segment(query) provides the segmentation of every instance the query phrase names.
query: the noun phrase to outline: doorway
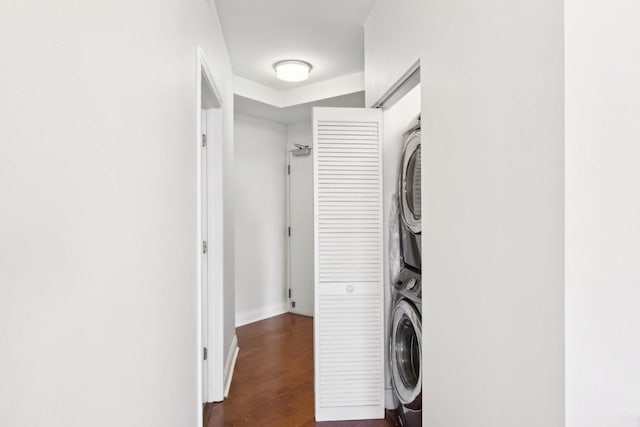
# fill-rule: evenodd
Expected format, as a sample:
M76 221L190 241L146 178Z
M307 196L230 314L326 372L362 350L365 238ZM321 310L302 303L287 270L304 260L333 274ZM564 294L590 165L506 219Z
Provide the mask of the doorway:
M198 306L197 365L199 384L198 396L200 404L222 400L224 396L223 311L223 186L222 125L221 98L214 81L212 72L200 47L197 51L197 128L196 142L197 158L197 199L198 207L197 230Z
M287 197L288 231L288 285L289 311L293 313L308 316L314 316L314 269L313 246L314 233L313 212L313 161L311 153L312 148L308 145L296 144L295 148L288 151Z

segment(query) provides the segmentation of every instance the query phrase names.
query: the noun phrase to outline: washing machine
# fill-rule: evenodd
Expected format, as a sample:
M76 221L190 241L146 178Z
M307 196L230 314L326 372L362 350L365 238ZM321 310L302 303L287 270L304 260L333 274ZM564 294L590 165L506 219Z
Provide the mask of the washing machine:
M392 383L395 395L399 403L396 412L402 426L411 427L420 427L422 423L422 334L421 284L420 276L411 270L405 269L400 274L401 284L397 285L394 299L394 303L391 317L390 358Z
M393 389L396 398L399 403L396 411L402 426L411 427L422 426L422 331L421 230L421 139L420 118L405 134L398 179L399 229L400 270L397 277L393 278L391 324L389 344L389 358Z

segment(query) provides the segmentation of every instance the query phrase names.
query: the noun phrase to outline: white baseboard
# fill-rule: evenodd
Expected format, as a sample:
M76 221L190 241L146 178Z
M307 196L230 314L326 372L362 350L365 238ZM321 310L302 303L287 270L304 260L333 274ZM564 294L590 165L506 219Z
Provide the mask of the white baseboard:
M224 398L228 397L228 395L238 355L239 349L236 335L235 334L227 356L224 371Z
M258 321L271 317L285 313L289 310L286 302L283 303L274 305L260 308L261 309L252 310L241 312L236 312L236 327L241 326Z

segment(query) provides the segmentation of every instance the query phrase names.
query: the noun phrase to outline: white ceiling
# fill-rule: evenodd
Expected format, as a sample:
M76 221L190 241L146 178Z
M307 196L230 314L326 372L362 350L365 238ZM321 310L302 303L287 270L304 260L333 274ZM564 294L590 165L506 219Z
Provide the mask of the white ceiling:
M257 82L275 89L282 90L362 71L364 54L363 25L376 0L215 0L235 75ZM314 67L308 80L300 83L291 83L278 80L272 67L275 62L285 59L299 59L311 63Z
M349 94L283 108L278 107L260 102L253 99L237 95L234 96L234 109L236 113L252 116L285 124L292 124L311 120L311 111L313 106L324 107L364 107L365 98L363 92L358 92Z

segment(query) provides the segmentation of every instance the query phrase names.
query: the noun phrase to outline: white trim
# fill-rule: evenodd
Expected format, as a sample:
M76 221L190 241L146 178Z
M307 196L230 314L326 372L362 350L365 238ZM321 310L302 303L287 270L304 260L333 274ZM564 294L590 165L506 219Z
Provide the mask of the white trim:
M390 107L412 89L420 83L420 60L418 60L380 97L377 101L372 104L370 108L381 108L385 109Z
M223 252L222 248L224 233L222 223L223 195L222 188L222 125L221 116L222 98L218 89L202 48L198 46L196 54L196 123L195 148L197 152L197 225L196 254L198 254L197 269L197 338L196 359L198 386L197 394L198 426L202 425L202 404L204 400L202 375L203 371L202 351L203 347L202 306L203 302L201 273L202 269L201 244L201 209L202 205L200 176L201 172L201 112L203 107L207 108L207 133L208 139L207 151L209 168L208 187L209 208L208 213L209 234L207 239L211 254L208 258L208 306L209 318L207 340L208 354L208 379L207 402L220 401L224 398L224 348L223 265ZM203 79L207 87L202 88ZM203 96L207 105L203 105Z
M364 71L342 76L335 78L314 83L287 90L282 92L282 100L286 107L312 102L322 99L331 98L352 93L364 91L365 87L364 80Z
M286 186L286 222L285 227L289 228L291 225L291 193L290 195L291 188L290 171L292 156L290 148L287 146L285 150L286 154L287 163ZM286 301L285 305L287 311L292 311L290 294L292 281L291 278L291 239L289 233L287 233L286 240L287 251L286 264L286 296L285 294Z
M314 313L310 311L290 308L289 311L289 312L293 314L305 316L310 317L314 317Z
M196 69L196 112L197 118L195 130L195 145L197 162L196 185L197 214L195 244L195 254L197 254L196 273L197 280L196 284L197 288L196 315L196 346L195 351L197 378L197 426L203 425L203 412L200 406L204 402L203 385L203 361L201 356L201 352L203 347L202 332L202 318L203 314L202 307L202 281L201 276L202 266L202 262L200 254L201 236L202 229L201 222L202 203L201 196L201 157L200 153L201 123L202 120L201 115L202 93L201 77L202 73L201 68L200 48L198 47L196 56L197 60Z
M217 105L212 105L212 108L218 108L222 107L222 99L211 70L206 59L203 49L199 45L197 49L198 55L198 71L199 69L198 78L198 86L201 92L200 81L202 77L206 78L215 98L213 102L217 101ZM198 103L200 104L202 94L200 92L198 98Z
M282 108L281 96L280 95L281 91L274 89L251 80L236 76L233 77L233 90L235 94L277 107Z
M243 78L238 76L234 76L234 94L251 99L280 108L284 108L316 101L363 91L365 89L363 72L355 73L286 90L277 90L248 79Z
M288 305L286 301L279 304L263 307L257 309L240 312L236 312L236 327L241 326L268 318L288 312Z
M237 339L237 335L234 335L227 357L227 361L225 365L224 372L225 383L224 392L224 398L228 397L229 392L232 380L239 351L238 343Z

